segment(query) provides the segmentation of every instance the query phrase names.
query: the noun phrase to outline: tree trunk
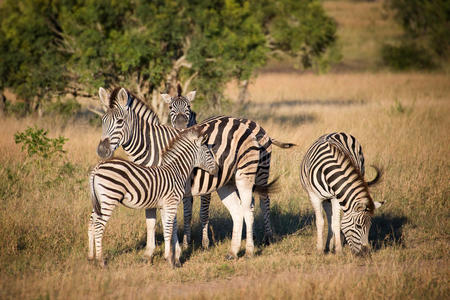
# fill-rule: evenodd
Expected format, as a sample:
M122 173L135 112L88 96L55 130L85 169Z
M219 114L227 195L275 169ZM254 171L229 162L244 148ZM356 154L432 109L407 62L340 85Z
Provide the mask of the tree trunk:
M247 98L247 92L248 88L249 80L242 80L244 81L240 81L238 85L239 90L238 99L237 99L239 104L242 105L246 102Z
M3 117L5 112L6 104L6 98L3 94L3 93L0 92L0 117Z

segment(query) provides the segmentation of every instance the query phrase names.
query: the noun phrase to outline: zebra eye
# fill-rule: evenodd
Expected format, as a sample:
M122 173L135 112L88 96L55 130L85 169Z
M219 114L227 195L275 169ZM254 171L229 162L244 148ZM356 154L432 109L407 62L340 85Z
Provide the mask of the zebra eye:
M172 108L171 104L170 106L169 104L169 110L173 109Z
M118 119L117 122L118 126L119 125L123 123L123 119Z

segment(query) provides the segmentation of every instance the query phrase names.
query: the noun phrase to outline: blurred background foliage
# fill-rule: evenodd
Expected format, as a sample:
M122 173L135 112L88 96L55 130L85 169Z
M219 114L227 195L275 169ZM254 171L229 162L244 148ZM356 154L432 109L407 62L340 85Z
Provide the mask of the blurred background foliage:
M124 86L151 103L160 114L165 109L159 98L159 92L174 93L177 82L181 82L185 89L192 87L210 104L221 104L225 84L236 79L241 85L240 101L244 101L248 82L258 68L263 67L270 58L287 56L295 59L297 67L325 69L332 60L326 51L336 42L336 22L326 15L319 0L246 1L234 0L195 1L180 0L134 1L51 0L5 0L0 6L0 90L7 88L25 101L26 112L41 111L44 103L49 100L68 95L76 97L93 97L100 86L107 87Z

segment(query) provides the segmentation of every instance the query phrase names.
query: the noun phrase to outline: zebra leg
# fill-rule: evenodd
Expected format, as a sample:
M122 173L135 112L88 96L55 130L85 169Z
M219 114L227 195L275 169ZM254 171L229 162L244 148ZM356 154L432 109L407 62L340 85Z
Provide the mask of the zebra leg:
M88 260L93 260L94 258L94 222L95 216L96 216L94 211L92 211L89 221L88 226L88 248L89 246L88 255Z
M164 257L169 263L173 267L178 267L181 265L179 259L175 257L176 253L175 248L176 248L177 238L174 234L174 225L176 225L176 205L168 203L162 206L164 207L161 210L161 217L163 225L163 232L165 244L165 248Z
M100 216L96 215L94 218L94 229L95 243L96 255L96 259L100 266L103 267L105 265L102 253L102 239L106 224L110 217L110 215L104 215ZM115 206L111 206L110 209L109 213L111 213Z
M192 196L190 197L184 197L183 199L183 203L184 223L183 248L185 249L188 248L189 245L191 241L191 226L192 212L193 198Z
M334 198L331 200L332 208L332 222L331 226L333 230L333 234L335 243L335 249L338 254L342 253L341 229L341 222L340 218L341 210L340 204L338 199Z
M325 247L325 251L330 251L330 252L334 251L334 236L331 224L332 224L332 209L330 200L326 200L322 202L323 207L325 211L327 219L327 223L328 229L327 238Z
M323 253L323 236L324 220L322 210L322 200L313 194L310 194L310 199L315 212L316 223L317 231L317 240L316 247L319 253Z
M150 259L151 263L153 259L153 254L156 247L155 237L156 217L156 208L152 208L150 209L146 209L145 212L146 217L147 233L147 243L145 253L144 251L144 256Z
M246 256L251 257L253 256L254 252L253 226L254 220L254 203L252 195L252 191L253 185L248 179L245 177L241 179L236 179L236 186L238 190L241 201L241 205L246 226Z
M234 185L226 185L217 190L218 193L223 203L230 213L233 220L233 227L231 245L229 254L225 257L228 259L233 259L237 258L237 255L241 245L243 221L242 207L239 202L241 201L238 196Z
M270 199L268 195L261 195L260 198L260 207L263 215L264 223L264 227L265 231L264 236L264 243L267 245L273 242L273 233L270 220Z
M203 195L202 194L201 199L200 218L202 227L202 247L206 250L209 246L208 228L209 222L209 209L211 198L211 194L206 194L208 195Z

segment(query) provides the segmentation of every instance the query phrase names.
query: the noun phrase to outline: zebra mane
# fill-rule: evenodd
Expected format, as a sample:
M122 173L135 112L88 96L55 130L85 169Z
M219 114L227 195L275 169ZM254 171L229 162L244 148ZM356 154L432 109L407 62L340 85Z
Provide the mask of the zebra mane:
M134 94L132 93L127 89L125 89L128 95L128 101L132 103L132 107L134 108L140 106L138 107L143 107L146 109L142 110L143 109L139 110L142 114L148 111L150 112L149 116L149 120L150 118L152 123L160 124L159 118L152 108ZM118 94L121 89L121 87L116 87L111 91L110 96L110 108L113 108L119 106L117 102L117 98Z
M364 189L366 193L369 200L369 202L367 206L372 214L374 212L375 206L373 200L370 195L367 182L364 180L364 176L361 173L361 171L356 162L353 156L338 142L333 139L327 139L328 144L332 147L333 147L346 158L354 169L357 174L359 180L363 183Z
M168 162L172 156L172 154L177 147L179 142L186 139L190 139L194 134L197 138L198 137L202 136L202 128L199 126L194 126L180 132L180 134L170 141L168 145L164 149L162 152L161 159L161 163L164 164Z

